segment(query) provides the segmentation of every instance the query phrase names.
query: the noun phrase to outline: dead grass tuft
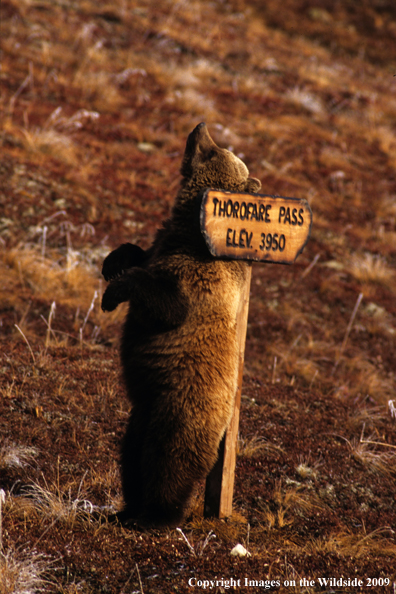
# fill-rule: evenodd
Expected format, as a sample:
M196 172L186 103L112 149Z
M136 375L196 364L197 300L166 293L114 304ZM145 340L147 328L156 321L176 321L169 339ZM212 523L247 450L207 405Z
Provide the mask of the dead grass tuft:
M390 477L396 474L396 446L383 442L376 441L374 435L366 439L363 438L364 426L359 441L355 438L350 441L344 437L340 436L348 445L352 457L373 474L377 474Z
M59 482L48 485L44 478L45 486L42 486L37 483L33 483L25 488L22 495L17 497L17 507L16 511L28 515L38 515L45 518L47 521L60 522L72 526L76 523L86 523L91 521L93 512L101 512L89 500L83 489L84 476L76 490L76 485L74 484L70 487L65 486L61 488Z
M296 472L301 479L316 479L318 474L317 468L319 464L313 464L315 465L310 464L309 461L306 462L302 460L296 468Z
M388 408L391 418L396 420L396 400L389 400L388 403Z
M386 336L393 335L396 333L395 323L391 315L387 312L385 308L380 306L373 302L369 302L364 311L366 317L365 322L365 326L372 335L382 335Z
M304 552L311 554L336 554L342 556L348 556L357 558L368 555L393 556L396 554L396 547L392 539L394 532L390 527L383 527L375 530L368 534L364 533L356 534L344 533L340 532L331 534L325 538L311 539L303 548Z
M194 509L186 527L195 536L193 538L201 541L205 539L207 534L211 533L216 534L218 541L224 541L228 543L232 543L243 538L250 529L247 519L235 509L233 509L232 516L226 519L206 518L203 517L203 502Z
M276 445L269 442L263 438L255 436L251 438L244 438L239 435L237 446L237 455L240 457L244 457L249 458L265 453L269 455L276 453L282 452L284 451L281 447Z
M363 426L372 430L374 430L376 426L383 422L387 417L387 410L385 406L370 406L365 405L361 406L358 406L352 410L348 418L348 424L352 430L360 430Z
M295 104L302 107L312 114L319 115L323 114L325 110L321 100L319 97L308 91L298 87L294 87L285 94L286 99Z
M120 485L120 475L118 463L115 460L105 472L96 470L94 466L90 469L89 482L90 488L96 491L99 491L104 494L106 508L113 513L122 509L123 505L123 500ZM104 409L103 414L107 413Z
M53 591L55 586L54 582L49 579L49 575L53 569L53 563L48 556L33 550L17 549L11 548L4 552L0 552L0 590L2 594L32 594L38 592L46 592Z
M273 495L267 502L259 504L258 516L260 523L269 529L284 528L293 524L297 521L301 521L301 517L306 517L314 513L323 508L323 504L313 492L311 493L301 487L292 487L285 490L278 484L274 491Z
M396 167L396 136L393 129L389 126L385 125L379 125L374 127L368 131L367 136L370 140L376 142L379 146L382 151L388 156L391 166Z
M190 535L190 541L184 533L180 528L176 528L177 531L182 538L186 544L190 553L194 557L201 557L204 551L208 545L211 540L216 538L216 534L211 530L209 531L204 540L200 541L195 544L193 543Z
M364 283L376 283L384 285L387 285L394 280L395 274L394 270L388 266L385 260L379 256L368 253L363 254L353 254L347 267L348 272L358 281Z
M22 130L22 131L27 149L33 151L39 151L44 154L61 160L71 165L77 165L78 153L75 145L70 137L62 133L55 130L43 130L37 129L35 130Z
M82 68L77 73L73 81L73 86L77 87L80 91L84 102L88 102L100 111L111 111L122 106L126 101L120 93L113 75L107 72L93 72L88 69Z
M3 444L0 449L0 468L6 469L7 468L23 468L31 464L34 458L38 456L39 452L37 448L15 444Z
M344 373L348 381L348 391L351 396L357 396L370 397L375 403L382 404L386 404L389 398L394 395L394 381L390 378L384 377L382 373L371 362L364 360L359 356L347 361Z
M216 114L215 102L206 95L193 88L185 88L187 89L176 90L168 99L169 103L176 106L182 110L190 112L199 118L203 118L207 117L214 118Z
M14 125L10 118L5 124L5 131L21 139L25 147L29 151L39 153L52 157L74 167L78 166L81 159L80 150L73 139L76 131L82 129L87 121L91 121L100 117L98 112L81 109L76 112L71 116L67 117L62 114L62 108L58 106L50 115L42 126L29 127L28 122L23 128Z
M95 340L99 333L116 322L123 320L125 313L125 303L109 315L104 314L100 307L102 288L102 282L99 276L97 265L90 262L91 253L86 254L80 251L69 248L65 250L55 250L47 248L43 257L43 246L31 245L24 245L1 253L5 264L8 269L8 276L13 275L13 286L28 286L36 298L46 301L52 300L52 304L49 308L47 319L43 317L43 324L47 327L45 347L62 345L67 338L64 334L56 332L56 308L63 305L74 312L74 331L78 340ZM8 287L4 285L4 299L8 306L20 309L17 291L11 292ZM91 337L88 337L86 328L88 319L95 324ZM25 326L21 330L25 332L28 321L28 312L21 316ZM0 288L0 297L3 292Z
M351 452L354 458L365 466L374 474L391 475L396 473L396 452L388 451L390 452L378 452L378 449L369 442L353 441L350 445Z

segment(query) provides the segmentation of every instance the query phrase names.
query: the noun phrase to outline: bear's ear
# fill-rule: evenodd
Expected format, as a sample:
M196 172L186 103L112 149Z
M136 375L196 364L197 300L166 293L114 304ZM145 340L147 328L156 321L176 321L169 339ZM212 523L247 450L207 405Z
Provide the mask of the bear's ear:
M261 188L261 181L256 178L250 178L250 176L247 180L246 184L245 189L248 193L257 193Z

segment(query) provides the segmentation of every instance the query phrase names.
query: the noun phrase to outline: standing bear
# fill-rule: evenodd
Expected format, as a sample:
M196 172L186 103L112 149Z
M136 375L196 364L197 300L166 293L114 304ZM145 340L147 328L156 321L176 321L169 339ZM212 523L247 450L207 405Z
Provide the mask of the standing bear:
M146 251L132 244L123 244L105 258L102 273L106 280L111 280L102 298L102 310L113 311L120 302L130 302L122 336L121 355L124 378L132 407L121 455L122 482L125 507L118 515L119 521L146 527L174 527L180 524L185 516L197 481L206 477L216 462L219 445L231 418L236 390L238 361L236 337L236 315L248 267L245 262L214 259L209 252L201 235L197 208L204 189L209 188L238 192L257 192L261 186L260 181L249 177L249 171L243 162L229 151L218 147L210 136L205 123L200 123L188 136L181 168L182 181L170 217L158 232L152 246Z

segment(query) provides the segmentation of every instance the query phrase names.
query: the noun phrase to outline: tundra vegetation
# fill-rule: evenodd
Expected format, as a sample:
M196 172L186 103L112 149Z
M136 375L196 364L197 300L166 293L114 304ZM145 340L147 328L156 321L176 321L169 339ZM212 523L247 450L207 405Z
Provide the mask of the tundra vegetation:
M291 592L283 583L294 580L302 592L320 591L320 581L337 588L337 580L370 579L379 593L386 578L394 589L395 573L396 375L396 177L396 12L393 0L346 0L341 3L294 0L277 0L184 1L115 0L111 3L35 0L1 0L0 189L0 591L10 593L47 591L60 594L189 592L200 580L218 580L213 592L224 592L227 580L273 582L272 590ZM267 193L308 199L314 215L311 239L293 266L253 264L233 517L226 521L202 519L204 484L198 490L190 518L179 530L136 532L97 519L120 509L119 445L128 419L128 404L120 378L118 346L125 305L106 315L99 309L105 283L99 276L104 255L126 240L148 248L161 221L168 216L180 182L179 169L187 134L199 121L206 121L216 142L240 155ZM229 554L239 543L247 553L242 556Z

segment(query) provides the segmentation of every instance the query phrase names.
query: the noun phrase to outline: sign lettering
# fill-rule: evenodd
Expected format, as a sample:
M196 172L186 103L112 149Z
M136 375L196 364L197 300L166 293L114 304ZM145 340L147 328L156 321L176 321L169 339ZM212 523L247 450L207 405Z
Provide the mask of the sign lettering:
M312 213L307 200L255 194L232 193L215 190L208 190L204 193L201 205L200 218L201 230L210 251L214 256L238 259L283 263L293 263L298 255L303 249L309 237L312 223Z

